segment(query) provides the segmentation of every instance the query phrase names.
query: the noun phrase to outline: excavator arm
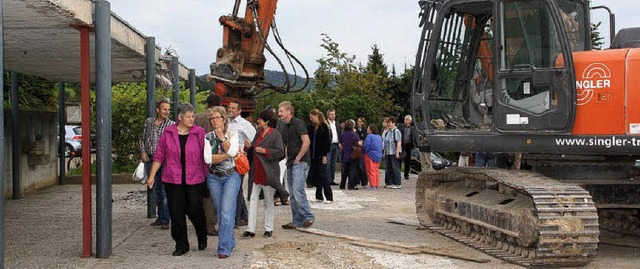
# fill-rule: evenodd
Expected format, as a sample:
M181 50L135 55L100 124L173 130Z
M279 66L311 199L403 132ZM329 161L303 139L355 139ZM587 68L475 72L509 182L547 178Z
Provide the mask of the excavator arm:
M255 96L263 90L268 89L283 93L296 91L293 86L297 83L290 83L289 75L285 75L285 85L272 85L265 80L264 68L266 60L264 54L265 48L275 57L285 74L288 74L282 63L268 45L267 40L270 28L274 29L275 40L292 63L291 58L302 67L308 79L308 73L302 64L284 48L275 26L275 14L278 0L247 0L244 17L238 17L241 0L235 0L232 14L219 17L219 21L223 27L223 42L216 54L216 62L212 63L210 67L211 71L209 79L216 82L215 92L222 97L223 104L227 104L233 100L239 102L243 108L243 112L247 114L252 112L256 106ZM299 89L305 88L307 83Z

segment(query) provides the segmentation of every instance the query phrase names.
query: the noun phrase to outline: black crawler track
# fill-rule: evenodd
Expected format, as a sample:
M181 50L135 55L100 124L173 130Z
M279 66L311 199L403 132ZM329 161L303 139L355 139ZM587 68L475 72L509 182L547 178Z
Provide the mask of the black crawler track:
M539 267L580 266L589 263L596 254L599 234L598 216L596 208L589 193L579 186L564 183L530 172L458 167L420 175L416 188L416 209L421 223L446 236L473 247L497 258L521 265ZM485 197L513 197L521 206L511 211L500 211L500 204L483 201L478 202L479 196L472 200L472 196L481 191ZM455 195L461 191L470 193L466 195ZM508 204L513 199L505 199Z

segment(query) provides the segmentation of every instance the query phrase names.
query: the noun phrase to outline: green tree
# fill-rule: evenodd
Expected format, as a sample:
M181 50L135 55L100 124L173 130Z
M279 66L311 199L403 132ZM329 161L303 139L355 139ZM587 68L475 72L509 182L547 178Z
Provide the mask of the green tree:
M383 54L381 54L377 45L378 44L374 44L371 48L372 49L372 53L368 55L368 61L366 69L366 72L382 75L380 76L384 78L390 77L387 69L387 65L384 63Z
M597 22L599 23L592 23L591 26L591 44L593 49L595 50L599 50L603 49L604 41L604 37L602 37L599 28L601 26L602 22Z
M120 170L121 167L130 167L138 162L140 157L139 145L138 144L146 116L146 107L147 103L146 94L146 83L141 82L139 83L121 83L115 84L112 88L112 142L114 158L114 170ZM196 93L196 112L200 112L205 110L205 106L204 102L209 92L201 91ZM180 97L181 103L188 103L190 94L189 90L184 87L184 82L180 83ZM156 101L160 98L171 98L172 94L171 90L157 88L156 93Z
M57 83L47 79L31 75L19 74L18 95L18 104L20 110L35 111L57 111ZM11 109L11 102L10 98L11 94L11 79L10 72L3 72L4 80L4 92L3 103L5 109Z

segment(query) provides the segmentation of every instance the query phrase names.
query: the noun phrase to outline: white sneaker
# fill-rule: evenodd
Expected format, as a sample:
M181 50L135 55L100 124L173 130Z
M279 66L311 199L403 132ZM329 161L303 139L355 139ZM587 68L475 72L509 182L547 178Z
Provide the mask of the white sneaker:
M401 187L397 185L392 185L388 188L394 189L398 189Z
M324 203L327 204L331 204L334 202L330 200L325 200Z
M313 200L313 202L320 203L324 201L322 200L317 199Z

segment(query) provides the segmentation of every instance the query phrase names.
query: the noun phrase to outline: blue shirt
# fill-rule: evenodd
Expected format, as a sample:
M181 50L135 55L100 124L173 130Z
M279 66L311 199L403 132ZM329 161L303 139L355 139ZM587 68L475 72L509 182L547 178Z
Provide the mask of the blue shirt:
M373 161L378 163L382 161L382 155L383 145L382 138L380 135L376 134L368 134L365 139L364 141L363 150L363 154L366 154Z
M402 139L402 137L401 133L398 129L394 127L394 128L388 131L383 139L384 143L384 151L385 155L395 155L396 151L396 141L398 141Z

